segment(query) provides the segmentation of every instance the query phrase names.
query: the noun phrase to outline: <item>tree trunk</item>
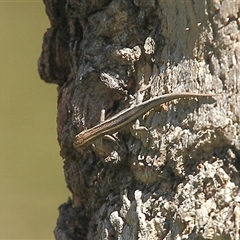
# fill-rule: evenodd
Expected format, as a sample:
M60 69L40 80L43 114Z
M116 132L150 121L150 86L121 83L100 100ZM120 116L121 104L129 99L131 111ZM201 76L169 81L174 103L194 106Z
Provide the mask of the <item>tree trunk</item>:
M239 10L240 4L238 0L193 1L141 0L61 0L44 0L51 25L44 36L42 53L39 62L39 74L46 82L57 83L59 86L57 126L58 138L64 163L64 172L67 185L73 197L59 207L60 214L54 232L56 239L99 239L219 239L240 239L240 122L240 82L239 78L240 58ZM212 99L203 98L175 100L160 106L139 117L137 123L132 122L112 132L110 136L101 136L77 149L73 147L75 135L98 124L101 116L101 109L105 109L107 119L122 110L156 96L168 93L185 91L200 93L215 93L220 94Z

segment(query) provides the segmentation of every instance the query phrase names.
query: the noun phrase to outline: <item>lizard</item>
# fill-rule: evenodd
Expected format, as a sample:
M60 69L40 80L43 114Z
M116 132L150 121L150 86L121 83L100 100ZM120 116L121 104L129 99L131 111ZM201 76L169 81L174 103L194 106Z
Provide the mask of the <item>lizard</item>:
M216 96L216 94L202 94L186 92L177 92L175 93L171 93L158 96L145 101L141 103L121 111L115 115L111 117L89 129L84 130L75 136L74 140L73 145L77 150L88 143L102 135L111 132L115 132L125 125L135 120L140 116L151 110L153 108L157 106L175 99L183 98L210 97Z

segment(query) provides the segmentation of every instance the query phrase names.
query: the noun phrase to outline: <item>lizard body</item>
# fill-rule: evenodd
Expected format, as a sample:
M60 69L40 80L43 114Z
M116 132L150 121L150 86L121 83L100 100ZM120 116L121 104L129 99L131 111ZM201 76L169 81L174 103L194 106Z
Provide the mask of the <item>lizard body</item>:
M76 135L75 139L73 144L76 149L78 149L87 143L93 140L99 136L113 131L117 131L119 129L123 126L131 122L147 112L153 108L157 106L175 99L187 97L187 98L196 97L212 97L216 94L201 94L185 92L180 92L178 93L172 93L159 96L150 99L137 105L121 111L115 115L109 118L97 125L89 129L83 131Z

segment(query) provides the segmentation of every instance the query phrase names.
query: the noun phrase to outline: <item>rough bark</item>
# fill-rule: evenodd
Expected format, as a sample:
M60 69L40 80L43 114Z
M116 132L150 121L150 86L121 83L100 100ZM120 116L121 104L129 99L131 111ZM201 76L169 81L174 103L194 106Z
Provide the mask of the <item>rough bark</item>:
M42 53L39 62L39 74L47 82L57 83L59 87L57 126L58 138L64 163L64 172L67 185L73 198L59 207L59 218L54 232L56 239L215 239L240 239L240 122L240 49L239 16L240 4L238 0L193 1L139 0L60 0L45 0L46 9L51 25L44 36ZM133 122L115 134L116 144L104 138L83 147L79 152L74 149L72 143L76 134L99 123L101 108L106 109L106 118L111 116L133 104L161 94L179 91L184 91L220 94L215 100L199 99L184 99L171 102L149 112L139 119L142 128L136 129ZM144 91L138 91L149 84L152 86Z

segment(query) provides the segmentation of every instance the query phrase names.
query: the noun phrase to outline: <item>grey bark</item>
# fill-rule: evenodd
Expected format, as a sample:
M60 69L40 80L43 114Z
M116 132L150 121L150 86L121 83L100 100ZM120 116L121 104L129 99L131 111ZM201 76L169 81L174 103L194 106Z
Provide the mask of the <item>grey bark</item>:
M212 239L216 240L229 239L240 239L240 122L240 42L239 26L240 2L236 0L209 1L113 0L91 0L87 1L71 0L45 0L46 10L52 26L45 33L42 52L39 62L39 74L47 82L57 83L59 87L57 124L58 138L64 163L64 173L67 185L73 197L59 207L59 217L54 231L56 239L165 239ZM114 135L116 143L110 141L106 138L91 143L78 152L73 147L72 142L76 134L99 123L101 109L105 109L107 118L137 102L162 94L176 91L184 91L219 94L214 101L205 99L177 100L159 107L149 112L139 119L141 129L136 129L133 122ZM140 88L145 88L149 85L152 87L140 92Z

